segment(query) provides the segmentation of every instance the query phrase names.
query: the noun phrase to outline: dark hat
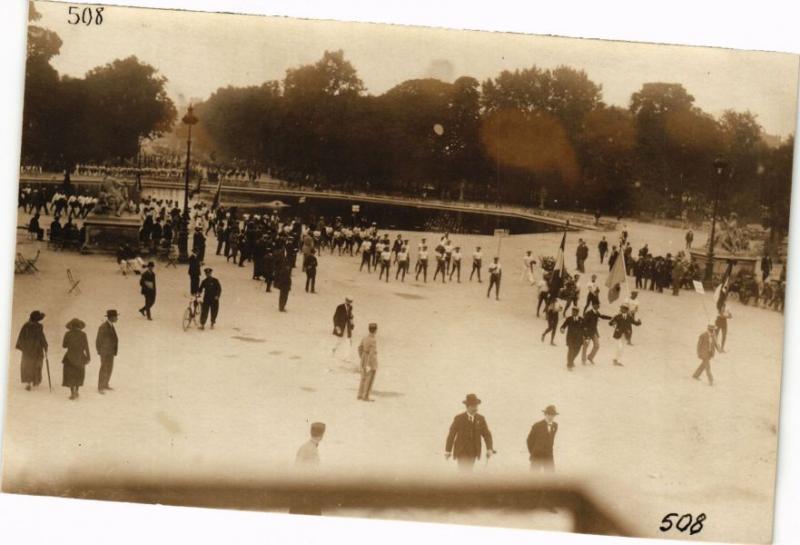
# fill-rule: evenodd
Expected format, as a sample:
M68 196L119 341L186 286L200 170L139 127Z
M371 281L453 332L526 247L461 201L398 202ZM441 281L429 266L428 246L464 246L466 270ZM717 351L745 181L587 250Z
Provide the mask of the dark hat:
M109 309L108 311L107 309L106 316L109 317L118 317L118 311L115 309Z
M579 312L579 309L578 308L573 306L572 310L572 314L573 312L574 314Z
M368 327L368 331L373 332L377 330L377 323L372 322L374 323L369 323Z
M32 321L36 321L37 322L41 320L45 317L45 314L37 310L35 310L30 313L30 318L28 318Z
M466 396L466 397L464 401L461 402L467 406L469 406L477 405L481 404L481 401L475 394L471 393Z
M319 422L315 422L311 424L310 430L311 436L318 437L324 434L326 427L325 423Z
M553 405L549 405L541 412L546 415L552 415L554 416L559 414L556 409L557 408Z
M209 273L213 271L214 270L210 267L206 267L205 269L204 267L204 272L207 273Z
M77 318L73 318L73 319L69 321L66 325L66 328L72 330L78 329L82 329L85 327L85 323L81 320Z
M156 264L152 261L149 261L146 266L148 268L153 268L155 265Z

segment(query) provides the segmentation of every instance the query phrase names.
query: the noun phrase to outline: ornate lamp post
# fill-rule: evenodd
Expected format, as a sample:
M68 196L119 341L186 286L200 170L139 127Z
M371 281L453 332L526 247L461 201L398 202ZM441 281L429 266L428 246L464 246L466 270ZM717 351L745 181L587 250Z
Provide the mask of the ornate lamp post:
M190 171L191 149L191 134L192 126L200 120L193 114L193 106L190 104L186 115L182 118L182 122L188 127L187 148L185 175L183 211L178 239L179 253L179 261L185 263L189 261L188 250L188 232L190 216L189 211L189 191Z
M705 279L706 283L711 284L713 273L713 263L715 239L715 231L718 207L719 199L719 193L723 175L727 166L727 162L721 158L716 158L713 163L716 173L714 191L714 199L712 213L712 221L709 242L707 252L707 260L705 274Z

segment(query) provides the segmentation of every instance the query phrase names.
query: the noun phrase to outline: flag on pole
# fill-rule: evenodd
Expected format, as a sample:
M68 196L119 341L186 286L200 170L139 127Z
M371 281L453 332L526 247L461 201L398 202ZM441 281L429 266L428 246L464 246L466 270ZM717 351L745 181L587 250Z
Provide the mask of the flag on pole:
M555 262L549 286L549 291L552 296L557 296L560 291L566 272L564 259L564 255L566 235L566 230L563 235L562 240L556 255Z
M214 210L219 207L220 203L221 191L222 182L222 178L223 177L219 176L218 184L216 193L211 206L211 209Z
M609 275L606 280L605 285L609 289L607 297L610 304L617 300L620 296L623 283L627 285L627 281L624 252L619 252L618 256L614 263Z
M727 267L721 282L714 292L714 300L717 310L720 311L725 303L728 295L729 283L732 272L733 266L735 262L729 259Z

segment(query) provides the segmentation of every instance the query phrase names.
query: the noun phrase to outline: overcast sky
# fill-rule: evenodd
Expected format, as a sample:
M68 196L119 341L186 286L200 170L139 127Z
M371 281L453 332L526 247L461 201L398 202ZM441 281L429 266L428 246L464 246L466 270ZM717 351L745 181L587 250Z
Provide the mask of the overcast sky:
M481 81L500 72L535 65L548 69L563 64L585 70L591 79L602 86L605 103L627 107L630 95L644 83L657 81L682 83L705 111L717 115L729 108L754 112L767 133L784 136L795 132L798 56L787 54L546 37L499 33L443 30L358 23L323 22L283 18L216 14L134 8L105 7L102 26L68 25L67 5L37 1L37 8L43 17L36 23L57 32L63 41L60 55L52 60L54 67L62 74L81 78L90 68L132 55L158 68L168 78L167 91L179 105L191 98L206 98L219 87L254 85L265 81L283 79L286 69L317 61L325 50L343 49L371 94L379 94L407 79L433 76L448 81L467 74Z

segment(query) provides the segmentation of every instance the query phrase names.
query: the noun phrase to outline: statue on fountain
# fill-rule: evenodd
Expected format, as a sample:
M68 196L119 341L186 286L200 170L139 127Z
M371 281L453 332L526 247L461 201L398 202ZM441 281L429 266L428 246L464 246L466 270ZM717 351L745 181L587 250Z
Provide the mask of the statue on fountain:
M751 250L750 245L750 237L746 231L738 225L738 216L732 212L728 218L719 220L718 230L715 237L715 248L721 248L733 255L747 253Z
M131 191L126 183L106 174L101 183L97 206L95 208L95 214L102 215L113 214L119 218L123 212L136 213L131 204Z

